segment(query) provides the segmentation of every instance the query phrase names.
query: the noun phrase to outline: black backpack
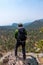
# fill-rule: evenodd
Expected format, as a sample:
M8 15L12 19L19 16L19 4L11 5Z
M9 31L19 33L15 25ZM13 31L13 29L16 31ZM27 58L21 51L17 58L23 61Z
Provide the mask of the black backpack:
M18 28L18 40L23 41L27 40L26 39L25 29L24 28L20 28L19 30Z

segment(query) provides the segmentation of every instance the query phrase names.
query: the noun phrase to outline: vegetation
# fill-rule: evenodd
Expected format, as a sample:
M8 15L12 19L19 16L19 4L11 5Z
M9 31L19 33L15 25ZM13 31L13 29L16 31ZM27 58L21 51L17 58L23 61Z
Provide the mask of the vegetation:
M26 52L36 52L34 53L38 52L36 53L40 52L43 52L43 25L41 26L40 22L38 25L40 24L40 26L37 26L37 29L36 27L32 28L33 24L31 23L32 26L29 28L29 26L26 27L27 31L27 35L26 46ZM14 49L16 41L15 38L14 34L15 32L15 27L0 27L0 52L6 52L11 50ZM32 22L36 24L36 20L35 22ZM21 51L21 48L20 49Z

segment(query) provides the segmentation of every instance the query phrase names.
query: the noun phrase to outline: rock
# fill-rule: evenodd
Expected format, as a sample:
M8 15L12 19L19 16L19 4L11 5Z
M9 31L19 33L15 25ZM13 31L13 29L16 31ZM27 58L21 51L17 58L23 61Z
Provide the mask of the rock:
M39 65L35 57L30 55L31 56L26 59L28 60L26 60L28 65Z
M0 51L0 58L4 56L3 55Z
M37 56L40 64L43 64L43 54L42 53L38 55Z
M3 63L8 63L9 59L10 58L6 57L3 59Z
M4 56L5 57L0 60L3 60L3 64L5 65L39 65L38 61L37 60L36 54L32 54L32 53L26 55L26 57L25 64L24 64L22 54L19 55L18 53L18 57L19 56L17 60L16 59L16 58L13 52L9 53L8 53Z

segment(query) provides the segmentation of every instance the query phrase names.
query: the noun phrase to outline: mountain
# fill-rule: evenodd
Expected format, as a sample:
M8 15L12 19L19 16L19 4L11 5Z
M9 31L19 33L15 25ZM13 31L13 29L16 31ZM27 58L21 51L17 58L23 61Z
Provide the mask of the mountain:
M0 29L5 30L7 30L16 29L18 24L16 23L11 24L13 25L1 26L0 25Z
M13 23L12 26L17 27L18 24L17 23Z
M39 19L41 20L36 20L32 22L25 23L23 24L25 28L29 30L30 29L38 29L42 27L43 27L43 19ZM17 23L14 23L10 26L11 25L7 26L0 26L0 29L4 29L2 30L8 29L6 30L11 29L16 29L18 25Z
M43 46L42 48L43 44L43 27L42 29L43 25L43 19L39 19L41 20L36 20L33 22L29 24L30 23L26 23L23 25L28 25L24 27L27 29L27 35L28 39L27 37L26 48L26 52L42 52L43 54ZM15 35L14 37L16 27L15 24L15 22L13 25L9 26L0 26L0 51L4 52L3 51L5 52L13 49L15 45L16 40L15 42ZM18 51L21 51L21 47L20 50ZM17 24L16 23L16 25L17 25ZM30 43L31 43L31 44L30 45ZM36 44L36 45L35 46L35 44ZM37 51L37 49L38 49L38 50Z
M39 19L41 20L36 20L29 24L27 26L28 29L38 29L42 27L43 27L43 19Z
M26 27L32 23L33 22L30 22L22 24L25 26L23 27Z
M24 23L23 26L26 27L32 22L27 22L29 23ZM19 25L17 23L13 23L12 25L13 27L17 27Z

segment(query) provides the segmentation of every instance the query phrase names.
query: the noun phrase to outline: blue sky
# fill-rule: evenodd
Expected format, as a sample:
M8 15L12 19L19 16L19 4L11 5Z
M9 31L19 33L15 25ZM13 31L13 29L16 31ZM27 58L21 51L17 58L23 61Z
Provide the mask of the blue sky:
M0 25L11 25L13 23L18 23L21 22L19 23L23 22L22 23L26 22L30 22L35 20L38 19L43 19L43 0L0 0Z

